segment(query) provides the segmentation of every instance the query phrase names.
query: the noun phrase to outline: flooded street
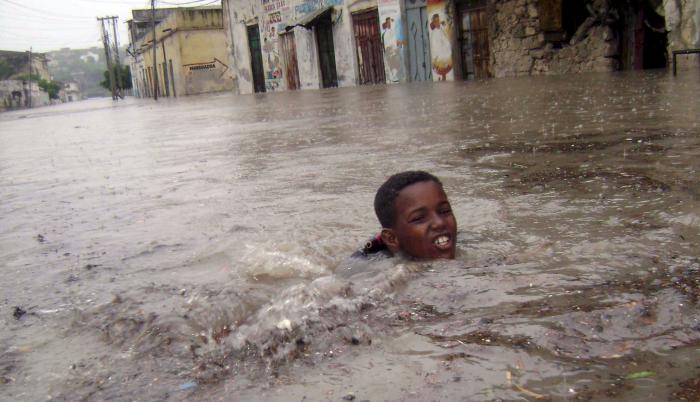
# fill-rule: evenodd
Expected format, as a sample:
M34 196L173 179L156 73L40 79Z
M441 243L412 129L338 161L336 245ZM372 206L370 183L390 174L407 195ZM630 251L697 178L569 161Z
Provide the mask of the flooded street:
M228 94L159 100L94 100L0 114L0 312L0 400L208 400L271 401L696 400L700 397L700 125L700 77L695 69L673 77L663 72L577 75L465 82L364 87L242 96ZM396 258L371 262L347 258L379 229L372 206L375 191L389 174L408 169L425 169L442 179L459 224L456 261L415 262Z

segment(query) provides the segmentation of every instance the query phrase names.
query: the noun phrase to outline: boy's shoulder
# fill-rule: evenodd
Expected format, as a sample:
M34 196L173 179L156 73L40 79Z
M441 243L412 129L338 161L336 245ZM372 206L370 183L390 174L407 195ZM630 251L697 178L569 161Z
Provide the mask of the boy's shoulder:
M380 234L378 234L368 239L368 240L363 247L354 252L351 256L351 258L356 259L363 259L384 258L391 257L391 254L386 246L383 241Z

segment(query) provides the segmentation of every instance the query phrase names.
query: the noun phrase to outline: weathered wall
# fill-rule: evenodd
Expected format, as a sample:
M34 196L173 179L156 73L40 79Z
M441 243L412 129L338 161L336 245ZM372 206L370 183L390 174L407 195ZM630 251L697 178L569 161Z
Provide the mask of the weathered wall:
M593 27L586 38L575 44L564 43L558 48L552 43L546 43L544 33L540 27L540 12L538 0L506 0L493 3L493 20L489 28L491 36L491 72L496 77L500 77L539 74L555 74L590 71L610 71L617 68L617 60L613 57L617 55L618 47L610 28L601 26Z
M305 63L299 62L299 72L301 89L317 89L321 87L321 75L319 65L318 53L313 30L307 30L301 27L296 27L294 30L296 44L297 56L298 60L305 60Z
M664 0L663 4L666 22L666 30L669 31L668 38L668 42L669 51L693 48L700 48L700 0ZM693 66L695 67L700 66L700 56L696 54L692 55L680 56L676 59L680 68Z
M354 45L354 35L351 15L347 7L338 6L331 17L334 22L333 27L333 37L335 49L336 67L338 79L338 87L344 87L353 86L357 84L357 62Z
M157 76L160 96L179 96L230 90L234 87L234 78L229 66L229 54L223 24L223 16L221 9L178 9L171 12L169 16L156 26L156 35L157 39L156 52ZM153 96L153 88L149 81L149 75L153 79L153 49L151 44L152 34L148 33L135 43L135 48L142 50L131 63L137 85L138 93L142 96Z
M641 68L642 57L636 31L640 28L629 24L643 24L639 13L645 1L631 2L612 0L585 1L597 12L592 17L579 0L489 0L487 4L488 30L489 72L494 77L612 71L621 68ZM385 74L389 83L407 81L408 62L405 0L223 0L228 7L230 41L240 93L253 92L246 27L257 23L260 28L267 91L285 90L286 86L283 55L279 52L278 32L307 15L328 5L334 5L332 16L337 73L340 86L356 85L358 72L351 14L377 8L384 53ZM458 0L427 0L428 34L433 79L437 81L461 79L462 59L459 37ZM663 0L669 49L700 48L700 0ZM314 29L294 28L301 89L320 88L321 81ZM700 56L682 56L681 64L698 66ZM569 6L567 15L576 17L564 17L562 9Z
M30 89L28 81L16 80L0 80L0 110L5 110L26 107ZM48 93L42 90L39 86L37 82L31 82L31 101L32 107L45 106L50 104Z
M29 52L4 51L0 51L0 79L13 79L20 75L29 74ZM51 80L48 67L48 61L44 53L33 53L31 60L31 68L33 74L38 74L42 79Z
M351 15L343 0L223 0L226 13L228 40L233 58L233 71L238 79L237 90L240 94L253 93L253 83L250 52L246 27L257 24L260 32L264 75L266 91L278 91L287 89L285 62L280 45L279 34L305 17L328 6L334 6L331 16L336 68L339 87L355 85L357 73ZM314 27L307 29L298 25L293 28L300 83L302 89L316 89L322 86Z
M230 71L227 58L227 50L223 29L214 31L208 30L179 31L180 55L180 61L177 65L181 71L175 77L184 77L184 93L188 95L210 92L223 91L230 91L233 87L233 78ZM177 61L173 60L174 68Z

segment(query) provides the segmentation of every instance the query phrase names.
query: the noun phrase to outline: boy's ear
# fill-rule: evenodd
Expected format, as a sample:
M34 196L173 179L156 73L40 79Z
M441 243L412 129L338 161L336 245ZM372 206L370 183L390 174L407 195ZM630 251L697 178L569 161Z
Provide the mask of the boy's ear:
M382 240L387 247L390 251L395 252L399 250L399 242L397 237L393 229L387 228L383 228L380 233Z

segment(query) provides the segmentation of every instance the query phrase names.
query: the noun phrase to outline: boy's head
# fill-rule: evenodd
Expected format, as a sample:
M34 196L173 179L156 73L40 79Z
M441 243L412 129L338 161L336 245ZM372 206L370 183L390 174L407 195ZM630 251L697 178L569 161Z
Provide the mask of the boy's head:
M392 253L401 252L412 257L424 259L447 258L451 259L455 257L456 220L452 212L448 199L438 178L426 172L420 171L406 171L392 176L378 189L374 202L375 212L382 226L381 238Z

